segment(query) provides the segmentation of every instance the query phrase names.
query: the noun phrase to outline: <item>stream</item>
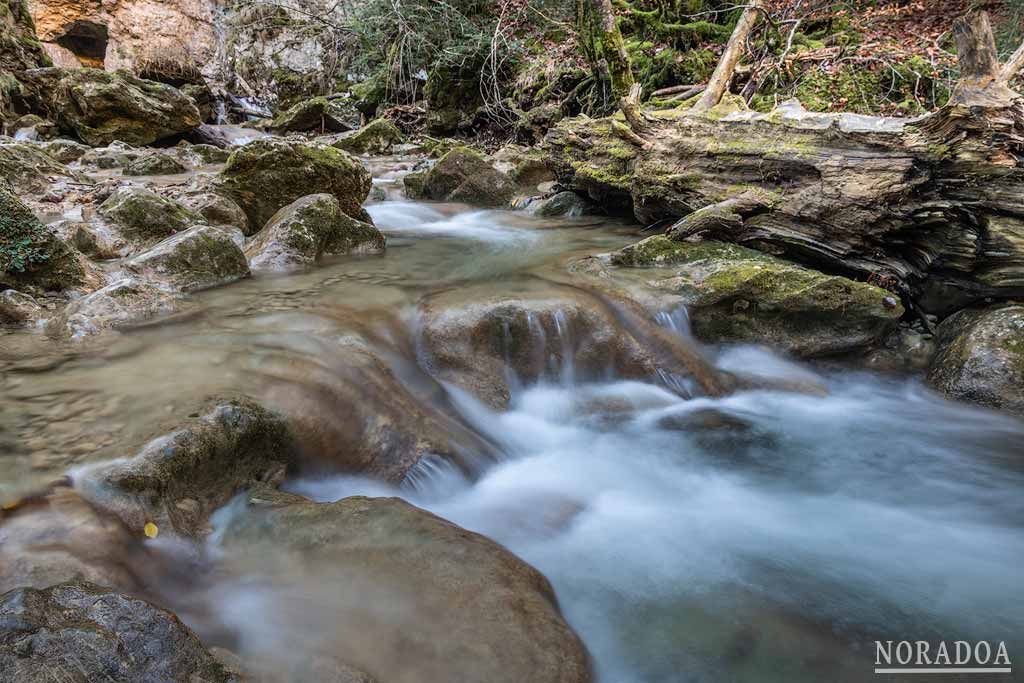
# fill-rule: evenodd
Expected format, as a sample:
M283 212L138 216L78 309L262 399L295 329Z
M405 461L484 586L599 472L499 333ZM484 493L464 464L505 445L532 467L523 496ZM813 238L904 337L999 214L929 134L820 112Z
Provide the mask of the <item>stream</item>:
M757 390L720 398L683 398L657 378L580 380L567 362L536 383L513 381L509 409L496 411L450 384L443 399L466 427L496 448L473 472L428 456L399 485L315 470L287 479L283 488L323 502L353 495L396 496L497 541L539 569L553 583L563 611L592 654L599 681L611 682L871 680L875 639L1006 641L1011 655L1024 652L1024 422L942 400L914 379L877 376L835 363L802 364L757 347L700 348L719 368L790 380L813 380L829 390L826 396ZM522 213L399 200L393 176L375 174L386 198L366 207L389 241L384 256L336 258L313 270L277 277L258 277L196 295L194 310L81 348L53 342L31 331L0 332L0 491L13 498L67 471L131 453L124 445L139 443L194 409L196 398L233 392L264 396L270 375L287 371L289 360L326 352L311 341L341 337L354 325L379 328L383 338L416 333L418 303L438 291L514 292L545 287L575 259L635 242L637 228L608 219L541 219ZM229 634L233 647L283 660L302 657L318 631L347 617L343 585L300 578L291 586L259 581L260 566L225 572L208 567L192 588L167 589L168 604L205 639ZM231 504L217 513L205 551L215 559L223 530L239 507ZM684 310L660 318L663 325L688 340ZM161 537L164 552L184 559L194 552ZM417 365L416 350L395 344L400 363ZM370 605L379 618L399 618L394 605ZM547 337L542 344L561 349L567 340Z

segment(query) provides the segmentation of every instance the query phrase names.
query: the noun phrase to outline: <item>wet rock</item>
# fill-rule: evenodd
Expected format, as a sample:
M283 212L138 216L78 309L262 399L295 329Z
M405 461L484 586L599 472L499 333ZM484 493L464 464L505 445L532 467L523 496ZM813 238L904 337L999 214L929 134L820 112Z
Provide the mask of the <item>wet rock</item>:
M111 146L91 149L81 156L79 160L81 165L103 170L126 167L141 156L143 152L126 145L118 145L112 144Z
M248 228L248 219L243 210L231 199L218 193L199 190L183 194L177 197L178 201L187 208L202 217L205 223L213 225L226 226L239 229L244 233Z
M884 338L903 314L903 308L893 294L874 286L804 268L743 247L713 242L675 242L663 236L654 236L612 254L611 263L621 266L660 266L650 274L651 285L657 289L680 294L689 311L692 329L699 339L714 343L733 342L764 343L804 357L843 353L868 346Z
M0 287L20 289L30 291L62 291L84 286L97 278L78 252L37 219L33 213L23 204L4 181L0 179Z
M377 154L381 155L390 153L393 147L403 142L404 137L399 129L389 119L377 118L353 133L337 140L331 145L338 148L354 154Z
M124 255L126 248L126 243L119 233L103 222L83 222L61 221L54 226L61 229L67 234L72 245L81 252L97 260L106 260L119 258Z
M18 588L0 596L0 668L7 680L31 683L58 681L109 681L123 683L138 681L189 681L193 683L226 683L235 679L213 658L196 637L175 615L152 604L85 581L72 581L44 589Z
M229 560L273 576L284 569L297 585L326 572L349 588L349 593L364 596L355 609L344 609L344 600L333 591L305 604L304 610L321 610L330 615L329 627L304 643L317 656L355 663L379 680L400 683L427 681L549 682L580 683L591 680L587 652L560 613L552 587L543 575L498 544L396 498L349 497L336 503L319 504L288 494L258 490L249 496L249 509L232 523L224 536ZM287 602L275 619L286 620L300 616ZM367 596L388 596L385 604ZM393 618L393 609L401 610L402 619Z
M296 104L284 112L275 117L270 127L274 131L280 133L313 131L318 132L344 132L358 129L360 122L360 113L356 108L341 100L324 97L316 97Z
M970 402L1024 416L1024 305L1010 305L979 310L969 310L958 313L943 322L938 329L938 351L928 375L928 383L951 398Z
M277 211L300 198L312 194L325 193L334 195L346 215L358 219L362 218L362 203L370 192L371 176L361 164L343 151L330 147L283 140L264 139L255 141L235 151L218 177L218 190L231 198L242 207L249 219L248 235L259 231Z
M125 266L131 272L144 275L149 279L160 280L183 292L192 292L226 284L249 276L249 266L242 248L244 236L239 229L197 225L166 239L145 252L131 259Z
M122 173L129 176L170 175L188 172L188 167L170 155L158 152L144 155L133 160L124 166Z
M258 482L277 481L294 458L294 446L288 426L280 416L247 399L237 399L216 404L200 417L167 434L154 439L132 457L95 466L76 476L76 485L92 503L115 514L133 531L141 534L146 523L154 523L159 528L193 536L204 529L209 515L241 490Z
M68 164L78 160L85 154L90 151L90 148L80 143L74 141L63 139L59 139L46 142L40 145L40 148L48 155L57 161L64 164Z
M438 379L455 384L494 408L504 408L510 400L512 388L517 381L528 385L543 378L557 380L566 375L581 380L595 380L611 375L623 378L650 379L658 369L650 353L627 333L600 307L568 290L562 293L525 294L518 296L497 296L483 292L475 299L468 298L468 292L440 296L430 300L421 308L421 338L424 364Z
M139 278L127 277L116 281L71 303L58 315L47 322L46 331L49 336L78 340L97 334L109 329L117 329L180 310L183 304L171 293Z
M29 114L21 117L8 126L14 138L24 140L47 140L52 139L57 136L58 131L56 125L52 122L34 114Z
M231 154L225 149L209 144L192 144L190 145L182 146L182 154L192 161L196 166L225 163Z
M39 318L44 309L30 296L12 289L0 291L0 323L25 323Z
M210 125L202 124L186 133L186 139L193 144L198 145L206 145L215 147L226 150L232 146L230 139L220 129Z
M191 226L203 222L200 216L179 203L143 188L135 187L124 187L117 190L99 206L97 212L100 217L112 225L126 241L136 245L151 245L173 234L184 231Z
M324 256L348 254L381 253L385 247L385 238L374 226L357 220L346 215L335 197L329 194L316 194L301 198L280 210L250 242L245 249L254 271L283 271L312 265Z
M562 191L547 199L543 200L533 209L533 213L540 217L576 217L596 213L596 207L590 202L573 191Z
M467 148L457 148L446 154L428 171L423 184L423 195L430 200L453 201L488 207L498 207L507 206L516 193L516 185L508 176L495 169L479 154Z
M93 146L104 146L117 139L136 145L147 145L160 139L185 132L201 123L199 111L190 99L172 86L135 77L125 71L111 72L90 68L74 69L45 68L26 71L21 79L30 100L40 109L53 112L58 125L73 132L86 143Z
M410 173L404 176L402 180L406 197L414 200L424 198L424 186L426 179L427 171L419 171Z
M19 587L44 588L64 581L82 579L116 587L122 590L136 590L138 586L134 574L126 562L132 556L139 537L133 534L116 518L97 510L72 489L61 485L33 499L22 501L5 501L5 510L0 527L0 593Z
M215 98L213 93L209 86L205 83L185 83L180 88L181 93L189 98L196 107L199 112L201 122L210 122L214 120L214 114Z
M10 183L16 191L24 194L41 192L55 182L62 181L78 181L83 180L76 173L44 152L43 147L27 143L8 142L0 144L0 177Z

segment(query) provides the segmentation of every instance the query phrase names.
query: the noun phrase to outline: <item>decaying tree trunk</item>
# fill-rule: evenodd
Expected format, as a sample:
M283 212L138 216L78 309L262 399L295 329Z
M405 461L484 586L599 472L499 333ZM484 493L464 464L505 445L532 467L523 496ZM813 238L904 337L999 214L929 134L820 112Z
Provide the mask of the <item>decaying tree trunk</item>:
M947 106L924 119L905 120L807 112L796 102L786 103L770 114L715 109L713 115L675 110L655 111L642 145L631 144L615 131L611 119L569 119L550 131L545 146L561 182L613 208L631 212L644 223L676 219L669 232L674 239L712 238L740 243L830 271L874 282L899 293L911 307L944 315L980 298L1024 298L1024 100L1007 86L1024 58L998 63L987 17L978 13L958 22L955 30L965 75Z
M705 111L717 105L727 91L738 63L744 52L746 41L757 22L763 9L763 0L751 0L741 16L713 73L703 94L693 108L695 112Z

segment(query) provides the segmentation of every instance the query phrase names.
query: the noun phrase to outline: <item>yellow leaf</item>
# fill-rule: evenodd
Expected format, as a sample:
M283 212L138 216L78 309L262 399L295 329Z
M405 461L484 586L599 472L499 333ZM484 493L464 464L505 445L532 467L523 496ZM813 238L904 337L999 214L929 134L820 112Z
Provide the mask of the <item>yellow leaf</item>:
M147 522L145 525L143 530L146 537L151 538L156 538L159 532L158 526L151 522Z

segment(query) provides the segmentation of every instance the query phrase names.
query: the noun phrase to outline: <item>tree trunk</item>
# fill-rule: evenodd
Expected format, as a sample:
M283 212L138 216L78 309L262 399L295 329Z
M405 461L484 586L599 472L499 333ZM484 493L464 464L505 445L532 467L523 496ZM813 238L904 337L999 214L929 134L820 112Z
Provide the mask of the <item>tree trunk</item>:
M825 270L881 284L900 294L909 308L945 315L977 300L1024 297L1024 100L1006 86L1003 75L1012 63L999 67L986 18L975 15L956 25L965 74L948 106L922 120L894 120L839 114L812 114L791 103L770 114L735 113L725 121L695 113L650 112L656 119L644 137L649 145L623 148L609 119L569 119L550 132L544 146L560 183L587 194L610 209L629 210L644 224L685 217L670 229L673 239L711 238L744 244Z
M617 101L621 101L628 97L634 83L630 61L622 36L618 28L610 0L589 0L594 17L595 42L598 49L599 56L604 62L608 70L613 94Z
M692 107L696 112L705 111L717 105L727 91L737 65L745 49L746 40L756 24L763 7L763 0L750 0L735 28L727 44L725 51L719 61L700 100Z

